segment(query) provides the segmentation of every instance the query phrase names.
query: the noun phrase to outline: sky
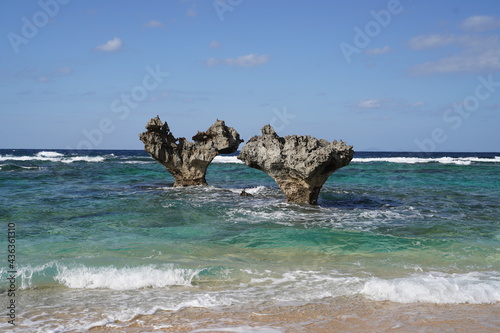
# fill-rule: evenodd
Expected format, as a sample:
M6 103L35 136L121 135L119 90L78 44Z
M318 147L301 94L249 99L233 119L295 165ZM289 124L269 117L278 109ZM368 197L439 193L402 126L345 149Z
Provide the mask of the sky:
M309 135L330 141L343 140L356 150L411 151L500 151L500 0L459 1L403 0L338 1L326 0L153 0L134 1L114 0L10 0L2 2L0 16L0 149L144 149L138 137L149 119L157 115L168 123L174 136L190 138L199 130L207 130L218 118L237 130L245 141L259 133L264 125L271 124L279 135Z

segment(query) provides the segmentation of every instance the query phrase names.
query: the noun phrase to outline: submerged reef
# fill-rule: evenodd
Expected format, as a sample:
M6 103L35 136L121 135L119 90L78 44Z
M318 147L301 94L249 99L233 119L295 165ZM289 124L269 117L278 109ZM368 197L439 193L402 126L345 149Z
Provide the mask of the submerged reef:
M286 196L287 202L317 204L318 197L323 184L334 171L349 164L354 154L353 147L347 145L343 142L320 140L310 136L300 136L294 135L282 137L278 136L272 126L266 125L261 129L262 135L252 137L243 148L238 157L248 166L265 172L274 179Z
M224 121L218 120L205 132L198 131L198 133L192 137L193 143L183 138L175 138L172 134L167 123L162 123L158 115L148 121L145 132L139 134L139 138L145 144L145 149L150 155L155 160L162 164L171 173L175 180L174 187L178 187L196 185L207 185L205 177L208 166L217 155L234 153L238 148L239 144L243 141L234 129L226 126Z

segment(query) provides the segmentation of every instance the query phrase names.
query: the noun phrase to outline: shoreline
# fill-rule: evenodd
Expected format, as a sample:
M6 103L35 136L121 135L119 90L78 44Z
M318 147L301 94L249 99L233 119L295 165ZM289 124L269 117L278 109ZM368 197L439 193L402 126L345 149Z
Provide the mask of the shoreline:
M321 302L298 305L278 305L266 304L255 306L207 308L189 307L174 311L159 311L151 315L141 315L128 322L118 322L91 328L90 333L100 333L117 331L131 333L145 332L143 330L163 332L285 332L370 332L447 332L500 332L500 304L439 304L417 303L398 303L386 301L371 301L360 296L328 298Z

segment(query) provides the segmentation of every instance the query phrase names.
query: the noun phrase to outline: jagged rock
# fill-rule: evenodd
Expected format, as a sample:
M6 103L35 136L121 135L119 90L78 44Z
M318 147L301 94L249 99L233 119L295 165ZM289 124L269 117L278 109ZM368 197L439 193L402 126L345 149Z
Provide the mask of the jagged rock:
M248 196L252 196L253 195L247 192L243 189L241 193L240 192L240 196L246 196L244 197Z
M158 116L149 120L146 126L147 131L139 134L139 138L145 145L145 149L150 155L155 160L162 164L173 176L175 180L174 187L197 185L207 185L205 177L207 168L215 156L222 154L227 154L235 152L238 148L239 144L243 141L234 129L225 125L224 121L218 120L205 132L199 132L192 138L194 142L187 141L185 138L175 138L170 131L167 121L163 124Z
M310 136L299 136L295 135L279 137L270 125L266 125L261 129L262 135L252 137L242 149L238 158L251 167L265 172L275 180L285 195L288 202L316 204L322 185L334 171L349 164L353 157L354 150L343 142L319 140Z

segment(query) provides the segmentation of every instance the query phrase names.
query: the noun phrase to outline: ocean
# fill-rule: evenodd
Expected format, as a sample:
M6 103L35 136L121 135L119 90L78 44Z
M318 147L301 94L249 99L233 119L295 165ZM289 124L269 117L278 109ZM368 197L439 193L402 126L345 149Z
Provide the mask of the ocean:
M207 187L172 188L173 177L143 151L125 150L100 150L82 153L62 150L17 150L0 150L0 214L2 223L0 281L1 316L0 331L9 332L299 332L307 331L378 332L500 332L500 153L438 153L356 152L351 164L335 172L323 186L317 206L288 203L274 181L263 172L249 168L232 156L217 156L207 170ZM252 196L239 196L243 189Z

